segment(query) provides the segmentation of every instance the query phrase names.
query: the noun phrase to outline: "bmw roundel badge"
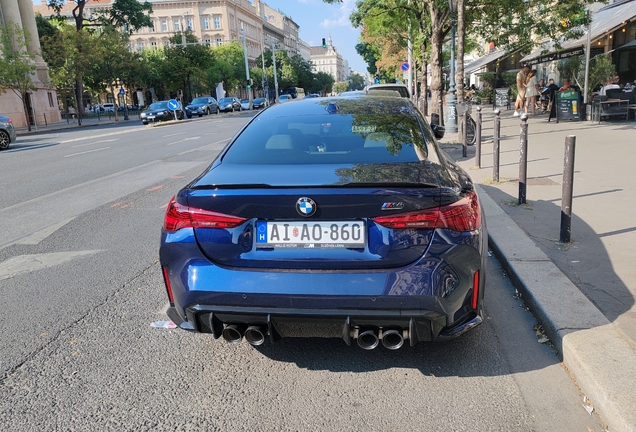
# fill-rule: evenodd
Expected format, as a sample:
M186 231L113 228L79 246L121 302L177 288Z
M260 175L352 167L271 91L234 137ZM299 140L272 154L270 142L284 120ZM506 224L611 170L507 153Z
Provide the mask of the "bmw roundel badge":
M317 210L317 206L314 200L310 198L306 197L302 197L297 200L296 205L296 209L301 216L308 217L314 215Z

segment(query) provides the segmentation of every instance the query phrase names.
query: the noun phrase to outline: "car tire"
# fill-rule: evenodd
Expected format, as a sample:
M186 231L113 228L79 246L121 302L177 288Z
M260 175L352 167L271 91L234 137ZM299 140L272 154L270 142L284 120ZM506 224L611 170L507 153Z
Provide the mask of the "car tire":
M235 108L233 105L231 112L235 112Z
M10 137L8 133L4 131L0 131L0 150L4 150L8 148L10 145Z
M206 108L205 113L206 117L207 116L211 113L210 112L209 108Z
M217 116L220 112L219 108L217 106L216 110L216 114Z
M201 118L203 115L203 113L201 113L197 115L199 116L197 117Z
M147 121L143 121L142 124L144 125L148 125L148 122Z
M187 117L189 120L192 116L191 115L187 115Z

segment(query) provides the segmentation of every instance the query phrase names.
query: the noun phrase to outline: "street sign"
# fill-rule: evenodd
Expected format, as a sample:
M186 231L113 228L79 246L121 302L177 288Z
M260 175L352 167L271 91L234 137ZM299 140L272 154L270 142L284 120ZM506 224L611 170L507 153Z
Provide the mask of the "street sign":
M401 70L405 72L409 70L410 68L410 66L408 62L403 62L401 65Z
M123 87L121 89L120 87L119 93L120 95L124 95L125 93L125 91Z
M177 110L179 108L179 104L176 100L172 99L168 101L168 108L173 111Z

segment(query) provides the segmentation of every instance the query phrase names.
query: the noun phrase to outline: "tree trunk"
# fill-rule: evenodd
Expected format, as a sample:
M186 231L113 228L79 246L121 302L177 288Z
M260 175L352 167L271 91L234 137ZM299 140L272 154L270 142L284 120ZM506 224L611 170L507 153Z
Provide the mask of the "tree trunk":
M439 108L443 92L442 68L443 62L443 54L442 50L444 33L443 28L447 13L442 11L437 8L435 2L429 2L429 7L431 23L431 52L430 56L431 72L431 90L432 94L431 105L431 111L439 114L441 121L443 113Z
M31 127L28 114L28 107L26 101L26 92L22 92L20 96L22 100L26 123L29 132L30 130L31 132Z
M465 0L458 0L457 5L458 14L457 19L457 60L456 81L457 91L456 93L458 102L464 102L464 53L465 31Z
M419 77L420 86L421 92L421 104L420 109L424 116L428 116L429 107L428 104L428 75L427 71L428 67L428 63L425 51L425 45L423 42L422 47L421 70Z

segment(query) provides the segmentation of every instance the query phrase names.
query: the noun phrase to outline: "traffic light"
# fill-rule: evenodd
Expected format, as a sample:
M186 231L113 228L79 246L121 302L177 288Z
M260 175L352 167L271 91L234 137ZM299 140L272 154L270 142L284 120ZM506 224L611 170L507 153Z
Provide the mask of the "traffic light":
M325 38L322 38L322 48L326 48L327 47Z
M252 80L250 79L249 78L246 82L247 89L250 89L252 84Z

